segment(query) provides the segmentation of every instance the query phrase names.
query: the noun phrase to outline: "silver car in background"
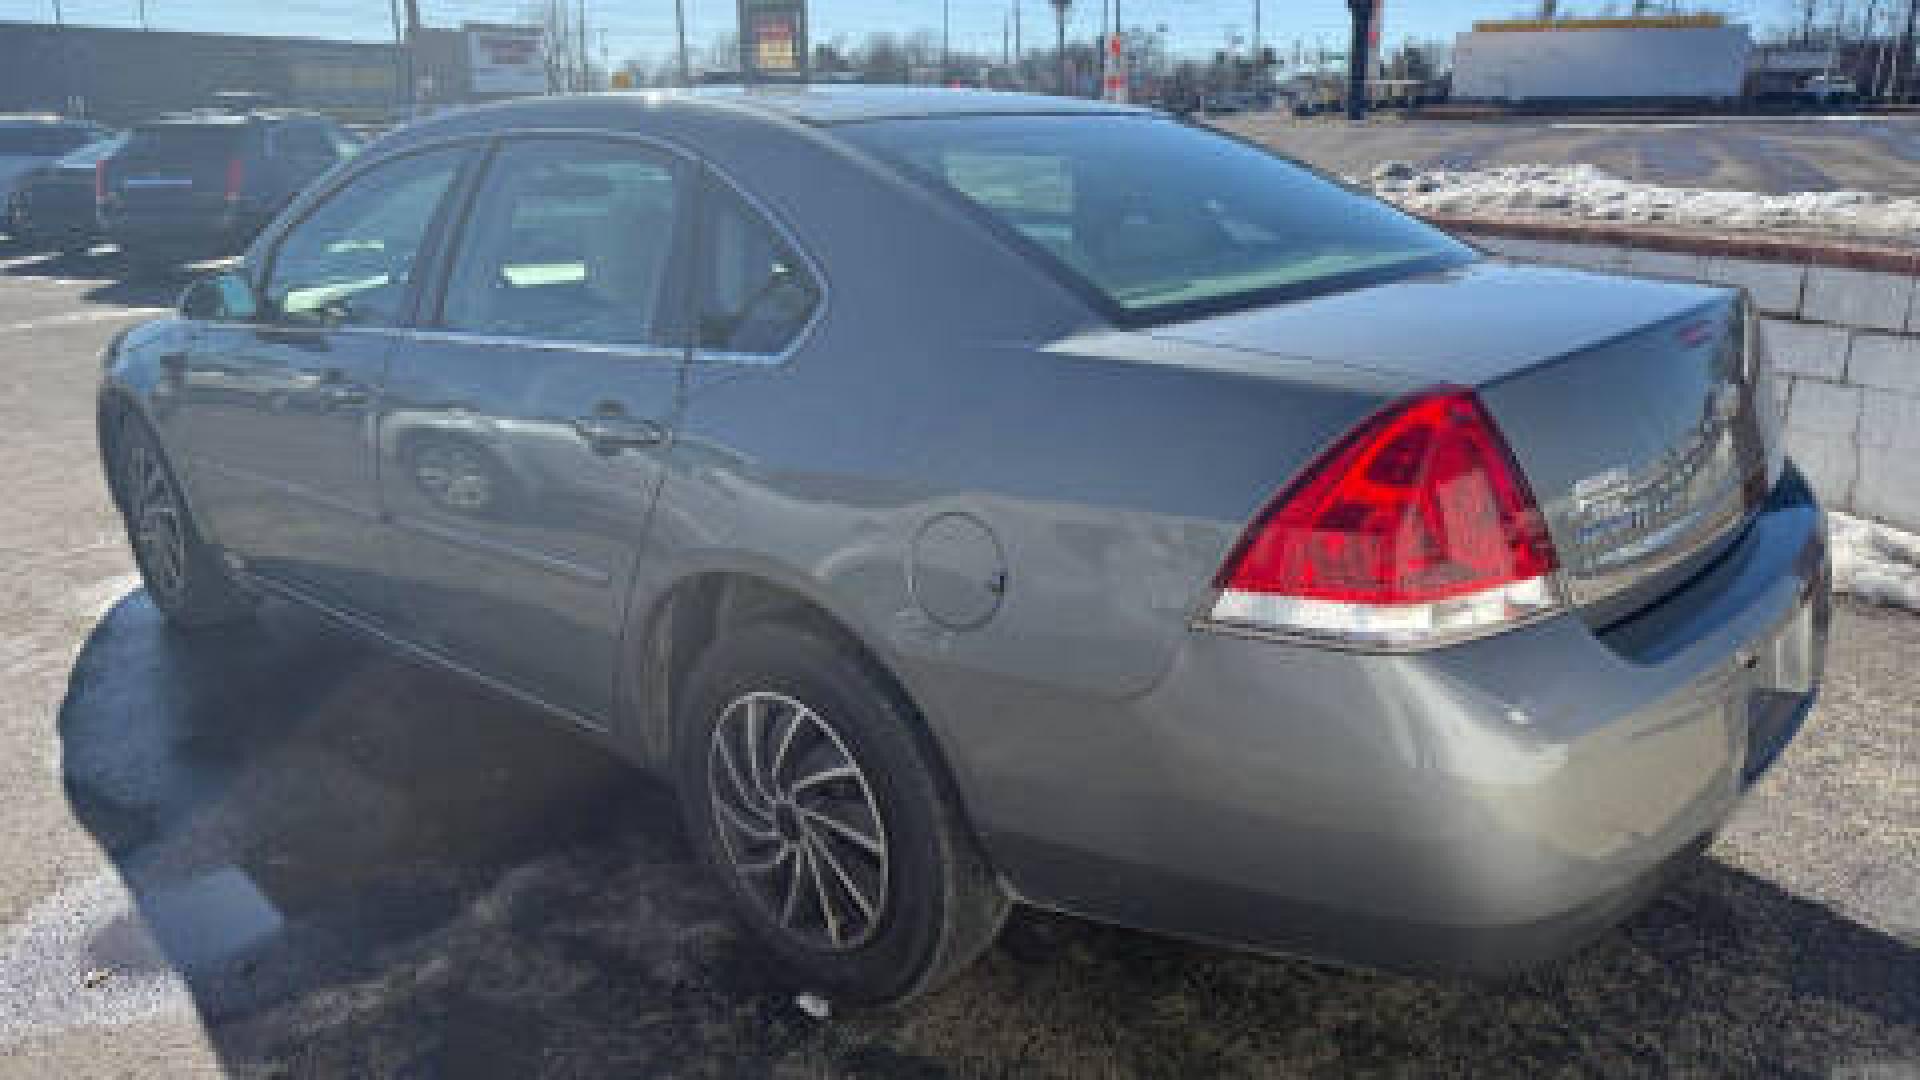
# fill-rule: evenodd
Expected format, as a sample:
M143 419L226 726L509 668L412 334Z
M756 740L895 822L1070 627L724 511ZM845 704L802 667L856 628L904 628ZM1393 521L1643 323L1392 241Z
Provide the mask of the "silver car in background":
M872 1000L923 992L979 955L1016 902L1237 945L1396 968L1503 972L1560 955L1629 913L1717 828L1807 715L1822 673L1828 606L1823 515L1782 450L1767 362L1742 295L1714 287L1503 264L1294 162L1143 110L998 93L845 87L542 99L451 114L393 134L301 198L253 246L243 267L190 288L180 315L131 330L110 348L100 403L101 449L152 599L183 630L240 618L263 592L299 601L404 651L533 703L672 781L695 844L754 932L810 987Z

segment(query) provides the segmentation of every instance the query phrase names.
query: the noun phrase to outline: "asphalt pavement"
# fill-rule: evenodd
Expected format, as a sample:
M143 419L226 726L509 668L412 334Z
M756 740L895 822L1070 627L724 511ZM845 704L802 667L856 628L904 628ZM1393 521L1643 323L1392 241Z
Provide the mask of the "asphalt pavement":
M1380 119L1358 127L1332 119L1297 120L1283 113L1272 112L1222 116L1211 121L1220 127L1249 136L1337 173L1362 177L1383 160L1404 160L1421 168L1474 169L1511 165L1594 165L1624 179L1653 184L1786 194L1808 191L1855 190L1907 196L1920 194L1920 116L1676 117L1550 117L1477 120Z
M271 604L251 626L188 637L167 631L136 582L96 466L91 423L99 350L116 330L167 306L180 281L124 283L112 256L64 259L0 253L0 459L11 487L0 513L0 1077L795 1077L1455 1075L1920 1078L1920 618L1842 604L1824 704L1713 848L1645 912L1570 960L1515 979L1488 982L1378 975L1223 951L1050 915L1020 914L984 962L942 993L902 1009L837 1009L823 1021L798 1010L696 872L662 790L517 705L364 647L301 612Z

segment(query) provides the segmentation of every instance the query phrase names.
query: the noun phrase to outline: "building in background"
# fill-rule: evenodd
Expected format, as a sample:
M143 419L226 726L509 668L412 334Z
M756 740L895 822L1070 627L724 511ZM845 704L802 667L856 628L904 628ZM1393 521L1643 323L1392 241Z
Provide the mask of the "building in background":
M398 99L403 68L399 52L392 44L0 22L0 111L49 111L88 116L110 123L131 123L163 112L215 105L223 94L244 93L273 106L321 109L349 120L384 118Z
M1617 18L1513 20L1476 23L1473 31L1459 35L1454 52L1453 101L1560 106L1592 105L1612 102L1714 104L1735 102L1742 96L1752 44L1748 29L1712 15Z

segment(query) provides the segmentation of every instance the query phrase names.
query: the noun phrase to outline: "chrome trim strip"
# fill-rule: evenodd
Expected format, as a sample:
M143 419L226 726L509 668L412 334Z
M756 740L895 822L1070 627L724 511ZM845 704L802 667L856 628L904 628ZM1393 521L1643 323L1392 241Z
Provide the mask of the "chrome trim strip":
M368 617L322 600L304 588L251 570L235 570L236 575L248 586L273 594L366 636L414 660L452 672L504 696L601 735L611 735L610 726L576 710L550 702L536 694L459 662L436 650L401 637L383 627Z
M612 575L606 571L548 554L538 550L451 527L423 518L396 515L389 518L390 523L399 528L485 554L505 557L592 587L605 588L611 585Z
M682 363L688 351L684 348L667 346L606 344L571 340L481 334L461 331L419 328L393 328L389 333L402 340L495 348L507 348L573 352Z

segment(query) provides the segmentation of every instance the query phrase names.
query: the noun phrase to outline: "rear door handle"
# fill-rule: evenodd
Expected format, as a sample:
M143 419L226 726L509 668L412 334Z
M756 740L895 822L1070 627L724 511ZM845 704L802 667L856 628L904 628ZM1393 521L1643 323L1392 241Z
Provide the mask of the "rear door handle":
M572 420L572 428L598 454L612 454L624 449L658 446L666 442L667 432L660 424L633 416L620 403L608 401L599 404L592 413Z

